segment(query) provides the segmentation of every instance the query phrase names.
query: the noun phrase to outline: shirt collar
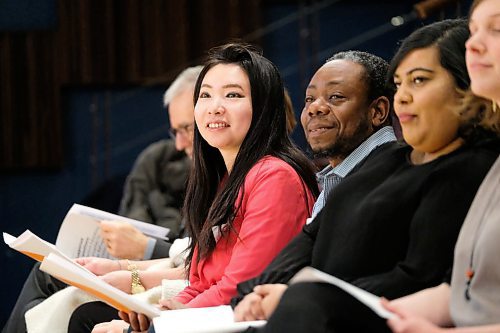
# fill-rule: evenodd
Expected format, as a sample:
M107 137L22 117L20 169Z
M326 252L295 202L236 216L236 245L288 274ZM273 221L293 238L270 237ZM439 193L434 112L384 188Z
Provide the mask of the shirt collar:
M395 141L396 139L393 128L390 126L385 126L373 134L362 143L341 162L341 163L334 167L328 165L316 174L319 183L323 184L325 179L335 175L339 177L344 178L357 165L365 158L376 148L381 145L391 141Z

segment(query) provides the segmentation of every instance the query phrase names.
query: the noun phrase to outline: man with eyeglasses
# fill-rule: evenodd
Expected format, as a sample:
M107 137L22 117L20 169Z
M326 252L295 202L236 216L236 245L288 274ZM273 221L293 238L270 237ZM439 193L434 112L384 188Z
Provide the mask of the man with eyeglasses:
M192 155L194 119L194 108L193 101L194 87L202 66L188 68L181 73L170 86L164 96L164 104L168 109L171 139L164 139L150 145L139 155L127 179L119 211L120 215L164 226L170 229L168 236L171 241L184 234L180 212L183 202L185 187ZM131 225L104 220L101 224L101 233L107 240L108 252L116 258L133 259L151 259L168 257L171 243L147 237ZM36 263L28 277L2 333L26 332L25 313L56 292L65 288L65 284L39 270L39 263Z
M169 238L173 240L183 234L180 212L183 202L185 188L193 147L194 111L193 98L195 82L202 68L202 66L188 68L181 73L171 85L164 95L164 104L168 109L170 124L170 139L161 140L152 144L141 153L127 179L123 197L120 207L119 214L143 221L150 221L155 224L161 225L170 229ZM137 259L146 259L168 257L170 243L160 241L147 237L130 225L107 223L102 228L105 232L109 231L113 240L109 243L108 250L112 255L118 258Z

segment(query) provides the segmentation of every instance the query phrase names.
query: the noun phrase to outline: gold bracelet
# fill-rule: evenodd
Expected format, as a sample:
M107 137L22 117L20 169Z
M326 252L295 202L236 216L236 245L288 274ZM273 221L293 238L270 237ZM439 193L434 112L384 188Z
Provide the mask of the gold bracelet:
M127 260L127 268L131 273L131 293L134 294L141 293L145 291L144 287L141 283L140 279L137 265L133 264L132 265L128 259Z

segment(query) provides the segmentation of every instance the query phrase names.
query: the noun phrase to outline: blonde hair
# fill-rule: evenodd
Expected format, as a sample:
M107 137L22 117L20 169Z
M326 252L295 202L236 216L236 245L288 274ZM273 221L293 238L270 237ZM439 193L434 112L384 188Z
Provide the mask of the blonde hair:
M471 138L473 139L482 133L489 133L500 137L500 110L493 110L493 106L491 100L486 99L473 94L471 90L462 93L462 102L458 110L458 114L462 123L461 136L467 140Z
M493 101L474 95L470 90L464 94L462 110L459 113L463 121L475 123L483 128L500 136L500 111L497 104L497 110L493 110L493 104L497 101ZM470 8L469 17L471 16L474 11L484 0L474 0Z
M469 10L469 17L471 16L474 11L484 0L474 0Z

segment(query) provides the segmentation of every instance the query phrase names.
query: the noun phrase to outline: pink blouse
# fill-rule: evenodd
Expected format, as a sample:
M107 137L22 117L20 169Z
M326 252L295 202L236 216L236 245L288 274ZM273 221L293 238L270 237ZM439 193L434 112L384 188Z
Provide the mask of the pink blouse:
M313 195L297 173L290 165L278 158L266 156L253 166L245 178L243 198L240 209L233 223L234 227L238 234L223 228L222 235L218 241L214 250L210 256L198 262L194 260L191 266L189 279L190 285L177 295L174 299L190 307L204 307L228 304L236 294L236 285L241 282L254 277L261 273L264 269L288 242L300 232L310 214L314 201Z

